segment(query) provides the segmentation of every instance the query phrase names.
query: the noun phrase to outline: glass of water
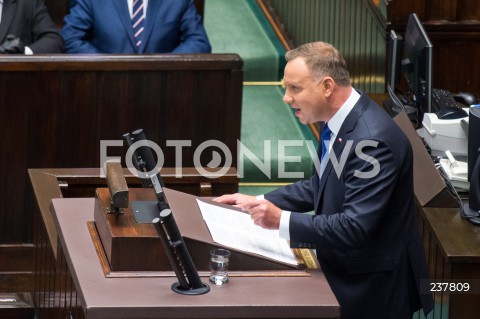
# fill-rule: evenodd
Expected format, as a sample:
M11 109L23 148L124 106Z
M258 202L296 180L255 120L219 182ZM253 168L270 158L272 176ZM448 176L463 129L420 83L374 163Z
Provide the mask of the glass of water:
M222 285L228 282L228 271L229 259L231 252L228 250L220 248L215 248L210 251L210 266L211 272L210 277L210 281L216 285Z

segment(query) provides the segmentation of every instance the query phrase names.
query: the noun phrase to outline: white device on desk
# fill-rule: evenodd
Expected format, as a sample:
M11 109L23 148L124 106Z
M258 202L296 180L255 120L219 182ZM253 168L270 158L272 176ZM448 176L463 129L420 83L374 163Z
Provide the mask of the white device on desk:
M423 118L422 127L416 131L424 140L429 147L432 151L431 155L436 156L442 156L448 149L453 155L466 157L468 153L468 143L467 135L462 125L462 121L468 124L468 116L463 118L453 119L439 119L435 113L425 113Z
M447 175L453 186L459 191L464 191L468 192L470 187L470 183L468 181L468 164L465 162L456 160L450 151L446 150L445 153L447 155L447 159L440 159L440 164L443 169Z

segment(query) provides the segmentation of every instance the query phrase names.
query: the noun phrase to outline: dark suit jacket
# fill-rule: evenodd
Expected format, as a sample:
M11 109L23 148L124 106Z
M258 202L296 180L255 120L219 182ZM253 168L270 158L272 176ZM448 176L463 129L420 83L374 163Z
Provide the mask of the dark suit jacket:
M409 141L392 119L363 92L360 99L345 120L331 148L340 163L342 150L347 156L343 169L338 169L338 176L330 160L320 180L317 173L309 180L301 181L269 193L264 197L285 210L300 212L315 211L315 215L292 213L289 226L291 246L298 248L314 248L324 273L341 306L341 319L354 318L411 318L411 313L422 306L426 312L431 310L433 301L430 294L420 294L419 281L428 278L423 247L416 219L413 189L413 162L412 151ZM360 158L355 151L358 144L366 140L378 145L363 147ZM379 170L378 174L370 178L355 177L356 172L373 173L376 166ZM376 163L365 156L375 159Z
M32 50L35 54L46 53L59 53L63 52L63 41L48 13L43 0L4 0L2 12L2 17L0 25L0 43L3 43L8 34L12 34L20 38L22 42Z
M64 38L67 53L126 53L130 54L137 53L195 53L210 52L211 48L200 17L197 13L193 0L150 0L148 3L144 33L141 47L138 52L135 46L132 24L127 5L127 0L76 0L69 14L65 18L65 23L61 33Z

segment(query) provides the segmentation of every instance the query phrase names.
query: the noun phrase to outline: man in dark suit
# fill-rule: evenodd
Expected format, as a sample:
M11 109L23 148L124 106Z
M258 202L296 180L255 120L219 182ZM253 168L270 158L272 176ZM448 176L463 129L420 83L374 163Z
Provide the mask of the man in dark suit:
M64 38L67 52L72 53L126 53L130 54L139 53L209 53L211 49L203 24L192 0L149 0L151 1L141 0L139 11L134 7L138 4L138 0L75 0L71 8L70 14L65 17L65 23L61 33ZM140 31L142 38L140 44L135 35L132 20L135 14L143 15L142 27Z
M313 177L278 189L259 198L241 194L225 195L215 200L224 203L238 205L250 213L256 225L270 229L279 229L280 236L290 241L291 248L315 248L321 267L340 304L342 319L376 318L410 319L415 311L423 307L425 314L433 308L432 296L420 288L422 280L428 280L424 251L416 219L413 189L413 162L411 145L401 130L389 116L364 93L352 88L345 61L335 48L323 41L303 45L294 50L287 52L284 79L286 87L284 102L290 104L301 123L306 124L322 121L326 123L322 132L325 148L319 156L322 160ZM314 211L315 215L298 213Z
M48 13L43 0L0 0L0 10L1 14L0 27L0 53L21 53L30 54L53 53L59 53L63 52L63 41Z

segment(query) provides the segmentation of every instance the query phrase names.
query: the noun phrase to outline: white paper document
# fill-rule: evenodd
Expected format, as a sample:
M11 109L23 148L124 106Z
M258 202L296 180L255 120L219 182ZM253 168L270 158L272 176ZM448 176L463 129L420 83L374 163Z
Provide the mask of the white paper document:
M233 209L226 208L211 204L205 202L197 199L198 206L214 241L225 246L244 251L260 255L285 263L292 265L299 265L295 257L286 240L278 237L278 230L268 230L255 225L249 214L246 214Z

